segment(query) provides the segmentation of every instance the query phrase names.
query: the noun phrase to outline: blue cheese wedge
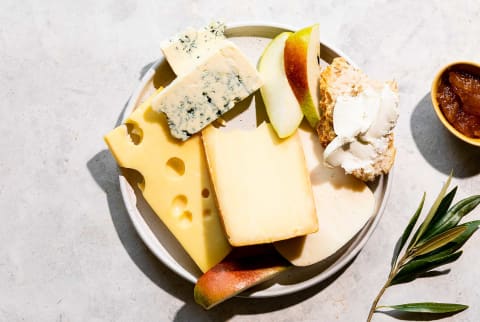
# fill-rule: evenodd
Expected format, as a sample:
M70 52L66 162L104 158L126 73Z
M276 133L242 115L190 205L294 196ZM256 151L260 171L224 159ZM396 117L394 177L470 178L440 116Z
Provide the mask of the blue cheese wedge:
M184 141L202 129L232 108L238 102L244 99L261 87L263 83L255 68L235 45L231 44L222 48L186 75L178 77L152 100L152 107L155 111L165 113L172 136Z
M225 25L219 22L215 22L199 30L190 28L161 44L161 49L165 57L169 63L172 69L178 76L185 75L221 48L232 43L226 39L224 33Z

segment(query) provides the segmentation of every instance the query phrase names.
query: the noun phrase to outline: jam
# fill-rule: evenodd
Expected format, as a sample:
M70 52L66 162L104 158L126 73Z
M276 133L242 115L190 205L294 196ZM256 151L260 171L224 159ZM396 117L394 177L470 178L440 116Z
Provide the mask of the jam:
M465 71L452 69L454 70L447 70L442 76L437 92L437 100L442 111L447 120L451 124L460 132L469 137L476 138L480 138L480 76Z

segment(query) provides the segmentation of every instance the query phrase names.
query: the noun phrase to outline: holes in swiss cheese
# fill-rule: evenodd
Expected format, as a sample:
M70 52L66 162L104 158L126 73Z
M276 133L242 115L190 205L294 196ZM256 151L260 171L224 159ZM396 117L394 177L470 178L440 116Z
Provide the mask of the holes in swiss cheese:
M144 191L145 187L145 180L142 174L138 171L134 169L125 168L121 168L121 173L127 180L131 187L137 186L141 191Z
M204 208L203 211L203 218L206 220L210 219L212 216L212 210L209 208ZM209 189L205 188L204 188L201 193L202 197L206 199L210 196L210 192ZM203 202L204 206L205 206L206 201Z
M203 215L205 219L207 219L211 218L212 214L212 213L211 209L204 209L203 211Z
M202 191L202 193L201 193L203 198L208 198L210 194L210 191L206 188L205 187Z
M128 134L129 134L131 141L136 145L140 144L143 138L143 131L138 125L138 124L132 122L128 122L124 125L126 125Z
M178 214L186 208L188 201L187 197L184 195L178 195L173 199L171 209L174 215L178 216Z
M182 227L188 227L192 222L192 213L189 211L185 209L187 207L188 201L187 197L184 195L177 195L173 200L171 206L171 213L174 217L178 219Z
M167 171L170 175L175 176L183 176L185 172L185 163L181 159L176 157L172 157L167 161L166 166Z
M189 211L183 211L180 216L179 218L180 224L183 227L188 227L192 222L192 213Z

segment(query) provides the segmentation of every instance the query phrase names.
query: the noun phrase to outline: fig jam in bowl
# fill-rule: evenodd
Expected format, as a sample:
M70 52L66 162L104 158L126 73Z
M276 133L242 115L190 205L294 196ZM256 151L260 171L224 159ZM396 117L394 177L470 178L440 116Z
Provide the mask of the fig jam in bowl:
M455 62L441 69L435 77L432 85L431 94L432 101L436 114L444 126L453 134L460 139L468 143L476 146L480 146L480 65L472 62Z

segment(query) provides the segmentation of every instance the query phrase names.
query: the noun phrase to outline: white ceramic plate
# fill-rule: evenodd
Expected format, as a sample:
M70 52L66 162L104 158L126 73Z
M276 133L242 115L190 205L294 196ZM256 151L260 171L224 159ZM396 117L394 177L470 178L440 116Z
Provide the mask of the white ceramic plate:
M247 296L260 298L283 295L299 291L325 280L337 272L356 256L365 244L376 226L383 211L389 191L390 184L389 175L381 177L370 185L376 199L374 214L361 231L334 255L319 263L308 267L292 269L273 280L258 286L248 292ZM138 233L154 255L172 270L194 284L201 273L173 236L146 203L138 189L129 183L125 177L130 175L126 172L119 177L122 196L131 219ZM255 66L267 43L280 32L294 30L288 26L273 24L237 24L227 26L226 34L228 38L238 45ZM123 120L145 99L158 87L167 85L176 77L162 56L144 75L137 89L133 94L124 113ZM258 95L242 104L242 108L237 107L241 112L231 123L245 128L245 124L254 124L259 115L255 115L255 104L263 104ZM331 46L321 42L321 57L323 65L330 63L336 56L342 56L352 63L343 53Z

